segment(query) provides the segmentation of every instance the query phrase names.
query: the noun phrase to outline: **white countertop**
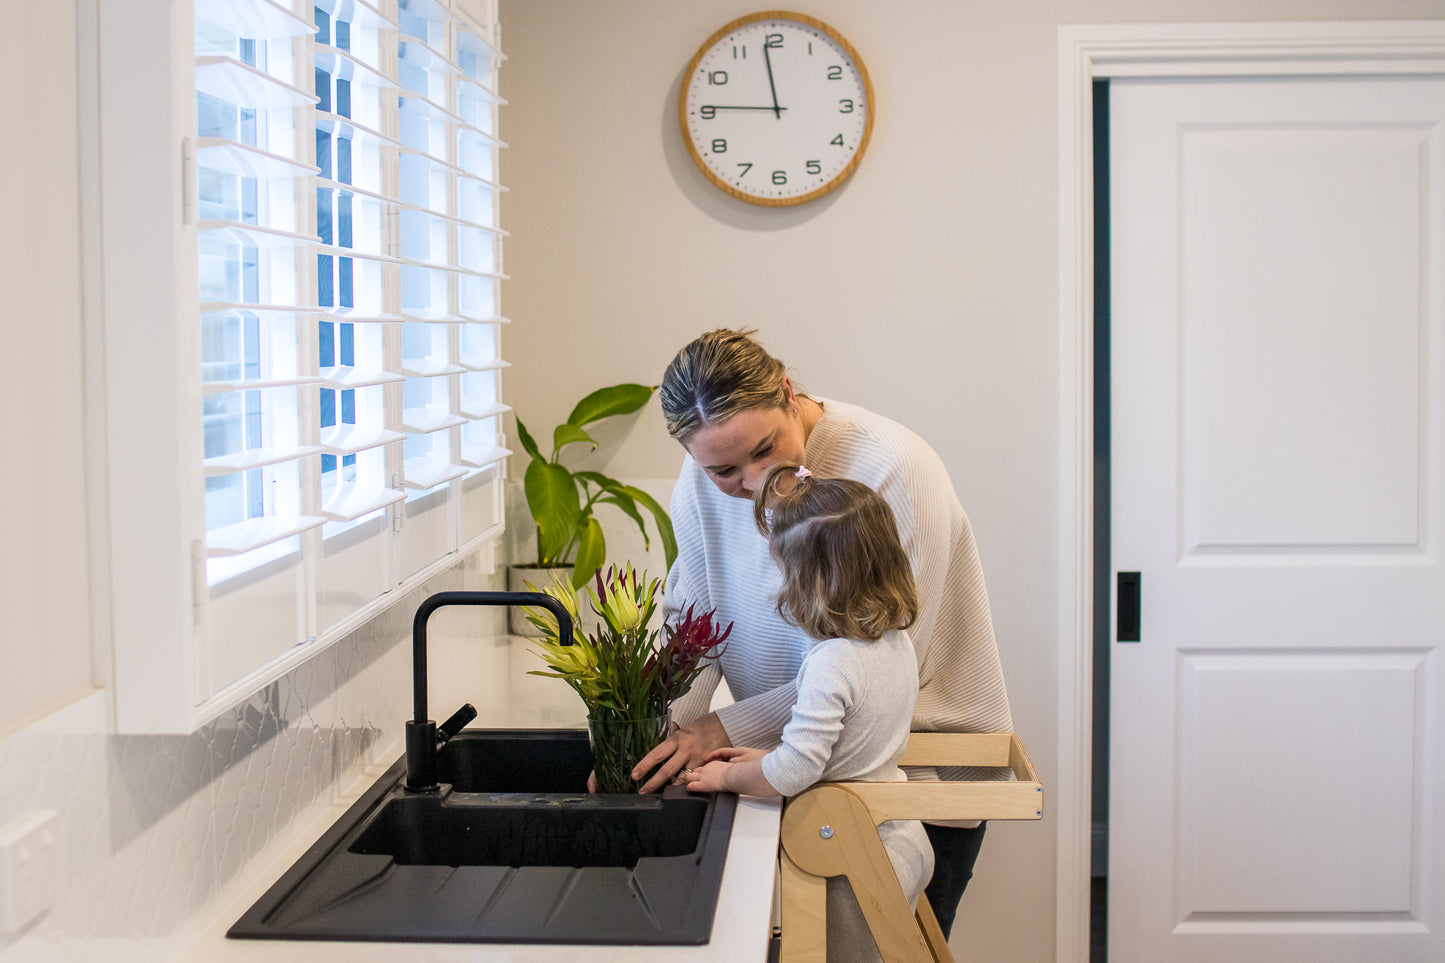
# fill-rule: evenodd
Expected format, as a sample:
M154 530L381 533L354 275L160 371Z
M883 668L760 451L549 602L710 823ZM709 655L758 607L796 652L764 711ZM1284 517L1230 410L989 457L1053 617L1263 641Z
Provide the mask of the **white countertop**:
M251 873L242 891L180 958L185 960L254 963L341 961L348 963L392 963L399 958L427 963L554 961L561 957L591 963L646 961L765 961L770 937L781 799L740 797L736 813L709 944L702 946L581 946L574 944L486 944L254 940L227 940L225 932L387 768L380 765L360 776L307 826L296 831L293 841Z

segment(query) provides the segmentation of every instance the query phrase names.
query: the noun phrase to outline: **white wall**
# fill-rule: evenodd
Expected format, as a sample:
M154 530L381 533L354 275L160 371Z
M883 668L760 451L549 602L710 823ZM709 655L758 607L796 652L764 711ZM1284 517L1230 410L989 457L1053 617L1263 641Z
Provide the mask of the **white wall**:
M0 88L12 92L0 102L0 130L5 131L6 148L0 152L0 184L6 185L5 213L0 221L0 288L7 361L0 383L0 409L6 427L0 449L0 504L6 505L0 579L4 671L0 673L0 732L89 691L92 682L86 554L82 350L79 237L77 93L74 3L41 4L7 3L0 12L0 35L12 40L10 53L0 60ZM59 38L63 43L44 45L41 37Z
M985 566L1016 722L1046 783L1055 775L1057 719L1057 202L1056 27L1063 23L1154 21L1439 18L1439 0L1075 0L1071 2L817 0L800 9L837 27L860 50L875 87L877 117L871 144L855 177L843 189L799 209L759 209L723 196L693 167L676 127L680 74L699 45L723 23L761 8L739 0L687 4L671 0L503 0L504 118L508 286L508 400L531 426L558 422L585 390L626 379L656 383L674 352L703 329L750 324L809 391L870 406L911 426L939 450L973 522ZM1055 826L1044 822L991 825L976 881L962 909L954 949L967 960L1034 961L1053 958ZM639 479L669 479L681 458L653 404L609 463L609 472Z

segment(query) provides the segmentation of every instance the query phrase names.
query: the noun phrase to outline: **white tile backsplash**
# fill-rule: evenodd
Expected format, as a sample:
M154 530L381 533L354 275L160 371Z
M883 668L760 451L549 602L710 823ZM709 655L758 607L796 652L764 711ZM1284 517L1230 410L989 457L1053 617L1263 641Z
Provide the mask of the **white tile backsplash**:
M246 874L292 841L287 829L306 826L349 777L399 757L403 723L411 714L411 618L423 593L456 588L503 588L505 571L484 575L473 561L461 563L239 706L191 735L119 736L108 733L109 697L103 689L0 740L0 826L28 810L43 808L59 812L59 879L55 903L46 914L17 933L0 934L0 961L61 960L173 960L246 881ZM509 675L519 672L498 610L473 610L470 618L442 609L431 626L432 716L440 720L466 700L478 705L482 724L507 725ZM556 725L577 725L580 711L558 707ZM544 695L556 698L559 682L523 677L548 686Z

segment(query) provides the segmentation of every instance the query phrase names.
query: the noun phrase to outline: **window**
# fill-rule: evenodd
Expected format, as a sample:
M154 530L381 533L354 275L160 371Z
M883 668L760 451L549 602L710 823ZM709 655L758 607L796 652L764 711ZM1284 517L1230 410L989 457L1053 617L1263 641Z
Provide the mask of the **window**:
M184 626L146 629L120 604L115 627L118 716L122 730L179 730L214 715L370 616L409 586L500 531L502 448L499 355L501 237L498 221L495 6L475 0L270 0L195 0L193 38L154 35L164 9L131 19L101 11L100 32L124 32L140 49L102 54L99 134L105 159L100 172L105 284L113 584L118 598L132 588ZM183 144L174 189L150 208L126 200L137 163L171 169L161 128ZM162 291L132 292L119 276L125 265L163 264L168 253L178 256L170 271L154 271ZM188 695L176 705L154 708L145 668L181 678ZM133 445L114 433L129 412L164 434L156 444ZM180 517L152 527L131 524L129 493ZM152 341L174 320L176 342L135 372L142 328ZM159 559L170 572L157 588L126 572ZM146 95L176 107L165 123L141 121ZM179 398L138 383L163 378L174 360ZM165 197L180 195L181 217L167 223ZM184 586L191 611L175 619L176 588ZM176 463L182 479L147 485ZM157 69L153 59L164 49L176 70ZM146 235L164 242L160 251L143 248Z

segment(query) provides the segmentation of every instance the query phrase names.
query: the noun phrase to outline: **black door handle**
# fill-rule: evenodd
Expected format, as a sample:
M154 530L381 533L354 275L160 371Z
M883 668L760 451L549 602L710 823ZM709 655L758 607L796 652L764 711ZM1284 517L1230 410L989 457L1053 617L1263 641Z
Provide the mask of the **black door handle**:
M1121 572L1116 575L1117 618L1116 623L1116 642L1140 642L1141 572Z

